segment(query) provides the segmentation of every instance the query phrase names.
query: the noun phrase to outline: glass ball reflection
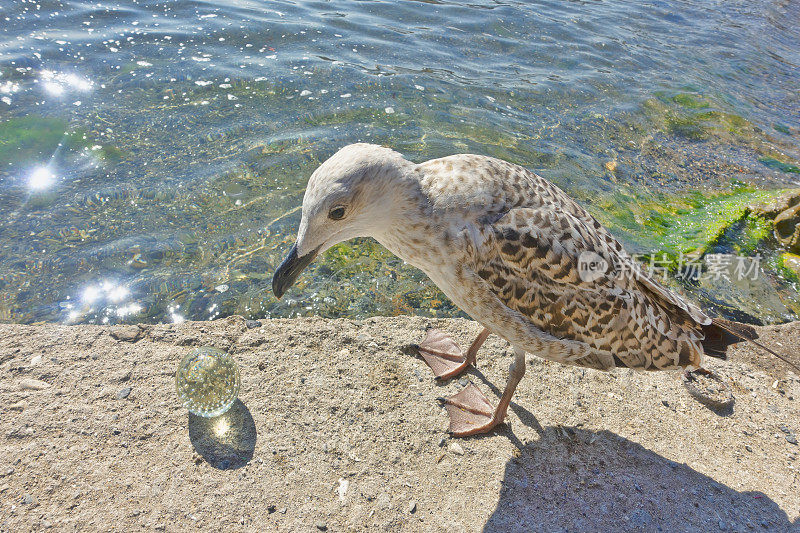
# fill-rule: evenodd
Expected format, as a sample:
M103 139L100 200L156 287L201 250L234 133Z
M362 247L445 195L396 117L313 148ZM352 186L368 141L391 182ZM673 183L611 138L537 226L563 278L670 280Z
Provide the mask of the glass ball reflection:
M182 403L191 413L203 417L211 418L222 414L229 410L237 398L240 386L240 374L238 366L232 356L221 350L211 347L201 347L193 350L183 358L176 374L176 390Z

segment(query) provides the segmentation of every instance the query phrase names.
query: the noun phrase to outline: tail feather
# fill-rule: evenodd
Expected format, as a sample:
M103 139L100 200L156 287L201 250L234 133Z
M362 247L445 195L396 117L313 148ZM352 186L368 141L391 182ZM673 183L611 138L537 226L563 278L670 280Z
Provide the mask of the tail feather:
M713 318L711 324L702 326L705 338L702 342L703 347L706 354L716 358L727 359L727 347L732 344L746 341L751 343L781 360L800 372L800 368L794 363L790 361L784 356L767 347L761 343L757 341L758 335L756 331L752 326L723 319L717 318Z
M747 340L751 340L757 338L758 336L754 328L748 325L722 319L714 318L711 324L702 326L703 332L705 337L702 342L703 349L706 354L716 358L725 359L728 346L734 344Z

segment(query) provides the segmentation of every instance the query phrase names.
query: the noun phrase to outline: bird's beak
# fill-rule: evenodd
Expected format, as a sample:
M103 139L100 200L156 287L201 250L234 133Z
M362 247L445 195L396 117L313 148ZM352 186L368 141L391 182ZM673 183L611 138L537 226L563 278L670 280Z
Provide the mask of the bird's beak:
M287 256L280 265L273 276L272 284L273 292L279 300L286 291L295 281L302 271L314 260L318 253L319 248L312 251L301 257L298 257L296 243L290 250Z

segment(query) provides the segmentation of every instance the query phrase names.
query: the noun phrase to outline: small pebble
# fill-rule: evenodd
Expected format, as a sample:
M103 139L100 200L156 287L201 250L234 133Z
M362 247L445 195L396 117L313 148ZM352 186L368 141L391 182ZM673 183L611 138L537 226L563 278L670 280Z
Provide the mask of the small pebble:
M751 446L749 445L745 445L745 449L749 452L752 452L753 450Z
M246 326L248 329L252 329L257 328L262 326L262 323L258 320L246 320Z
M16 470L12 467L8 467L0 471L0 477L4 477L13 474Z
M327 526L325 522L321 521L317 521L315 524L315 526L318 530L323 531L327 531Z
M35 366L36 365L40 364L42 360L42 356L40 355L35 355L31 360L31 365Z
M468 378L466 377L462 377L459 379L459 383L462 387L466 387L470 383Z
M134 325L127 325L123 326L115 326L110 332L111 337L116 340L130 342L136 342L143 333L142 329Z
M337 490L340 502L344 504L346 500L345 499L349 486L349 481L343 478L339 478L338 482L338 486Z
M452 442L448 447L449 451L457 455L464 455L464 450L460 444L456 442Z
M130 387L126 387L122 389L116 395L117 399L125 399L129 396L131 392L131 388Z
M30 505L31 504L34 502L34 498L30 495L29 494L25 494L22 499L22 503L26 505Z
M609 161L604 164L606 171L607 170L611 172L615 172L617 168L618 165L616 161Z
M386 106L385 111L387 114L391 114L395 113L395 111L393 107L387 107Z
M269 514L273 514L275 511L276 513L276 506L274 505L269 505L267 508L268 515Z
M40 380L34 379L23 379L20 383L20 388L24 390L35 390L37 391L46 389L51 387L50 384Z
M286 514L287 510L286 506L281 508L277 511L282 514Z
M415 513L417 509L417 502L413 500L409 503L408 508L408 512L411 514Z
M798 442L794 434L789 434L785 436L785 439L790 443L796 445L798 444Z
M447 438L443 436L441 436L437 444L439 446L437 447L442 447L446 444L447 440Z

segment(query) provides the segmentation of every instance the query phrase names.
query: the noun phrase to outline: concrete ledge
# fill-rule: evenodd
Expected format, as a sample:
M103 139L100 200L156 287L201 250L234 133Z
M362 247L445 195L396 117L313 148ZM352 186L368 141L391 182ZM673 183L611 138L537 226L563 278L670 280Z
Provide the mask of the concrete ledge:
M423 361L400 352L403 345L421 340L426 323L451 331L465 345L479 332L479 325L465 320L429 320L417 317L374 318L361 321L315 319L267 320L252 328L239 316L216 321L153 326L40 326L0 325L0 531L56 530L192 530L303 531L326 530L447 531L660 530L667 531L800 531L800 379L783 364L740 344L728 362L712 360L711 367L730 382L736 399L732 414L719 415L694 400L684 389L677 373L596 372L542 361L533 356L509 414L508 425L487 436L460 440L446 438L447 417L434 398L458 391L460 380L437 386ZM177 403L173 375L182 356L195 345L212 345L232 351L243 372L240 399L229 414L209 422L189 415ZM493 399L502 391L512 354L505 341L492 336L478 355L479 369L466 375ZM760 329L764 342L795 358L800 354L800 323Z

